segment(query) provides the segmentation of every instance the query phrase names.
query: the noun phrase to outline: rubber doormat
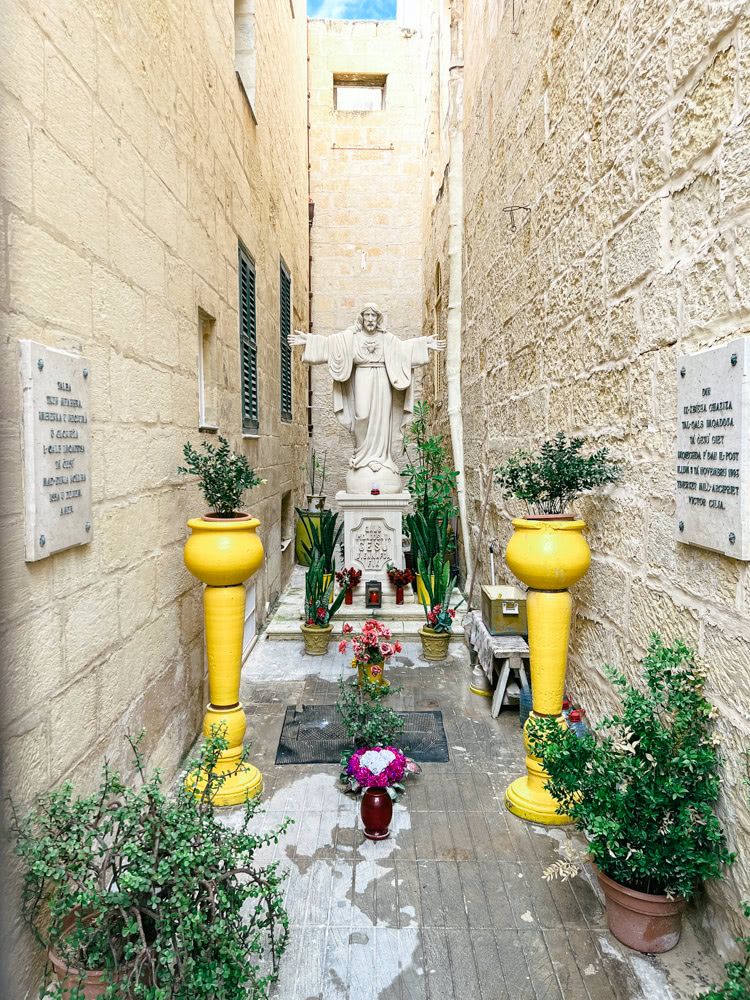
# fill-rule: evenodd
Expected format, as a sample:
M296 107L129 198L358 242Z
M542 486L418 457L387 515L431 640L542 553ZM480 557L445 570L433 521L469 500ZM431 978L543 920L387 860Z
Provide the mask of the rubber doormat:
M339 763L344 750L352 750L351 740L347 735L334 705L304 706L298 713L293 705L287 707L275 761L276 765L319 763ZM419 763L442 763L450 761L441 710L400 713L406 722L399 742L409 756Z

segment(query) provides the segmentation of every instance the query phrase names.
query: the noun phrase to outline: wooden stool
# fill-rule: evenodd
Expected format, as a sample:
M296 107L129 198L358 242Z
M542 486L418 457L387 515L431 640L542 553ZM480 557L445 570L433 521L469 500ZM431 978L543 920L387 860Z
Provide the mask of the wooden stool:
M502 708L511 671L517 672L520 688L527 691L529 685L526 664L529 655L528 646L523 638L517 637L526 649L524 650L519 648L512 652L508 651L505 655L497 656L499 673L499 678L496 685L492 701L491 712L493 718L497 718Z

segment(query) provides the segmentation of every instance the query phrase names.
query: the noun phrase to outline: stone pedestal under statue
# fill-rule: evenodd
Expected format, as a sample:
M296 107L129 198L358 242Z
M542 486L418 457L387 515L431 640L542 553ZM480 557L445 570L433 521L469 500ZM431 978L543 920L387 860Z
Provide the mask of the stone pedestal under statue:
M403 515L408 512L411 500L409 492L374 495L339 492L336 496L336 502L343 516L344 524L344 566L363 570L363 583L372 580L382 581L384 594L392 590L387 575L387 567L389 563L398 568L404 568L402 539Z

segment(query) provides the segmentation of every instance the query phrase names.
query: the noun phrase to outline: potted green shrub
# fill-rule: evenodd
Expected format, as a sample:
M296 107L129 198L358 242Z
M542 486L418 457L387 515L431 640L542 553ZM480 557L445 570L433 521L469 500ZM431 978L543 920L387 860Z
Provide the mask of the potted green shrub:
M188 570L205 585L203 596L210 702L204 720L204 733L209 734L213 725L225 722L233 742L221 759L220 768L232 770L242 752L242 743L246 727L245 716L239 700L242 640L244 621L241 611L246 597L244 582L261 568L264 557L263 543L257 533L261 521L239 510L245 491L266 481L257 476L244 455L232 452L226 439L219 436L219 447L203 440L201 453L187 441L183 449L186 465L177 469L180 474L195 474L211 513L187 521L191 532L185 544L184 561ZM229 805L244 801L248 790L260 795L262 778L258 769L249 765L242 776L227 782L219 794L218 804Z
M416 570L417 600L424 606L429 602L429 593L424 575L425 567L429 567L429 573L434 573L434 567L450 567L450 555L452 544L448 530L448 522L438 511L418 512L406 515L405 521L408 526L412 547L412 556Z
M420 559L420 573L427 596L427 600L423 607L427 624L419 630L424 658L429 661L441 661L447 657L456 610L450 606L456 578L450 575L449 565L439 556L427 563Z
M704 675L691 650L679 641L670 647L653 634L643 666L644 687L630 684L620 672L607 670L621 695L622 708L596 726L596 734L579 737L556 720L531 717L526 728L531 749L541 759L548 776L547 788L588 840L588 851L606 899L609 930L623 943L643 953L659 953L673 948L679 940L682 910L704 879L718 877L732 858L714 810L719 791L718 759L712 736L713 708L703 696ZM545 872L545 877L574 875L577 866L561 860Z
M309 565L310 558L306 550L311 541L311 532L310 525L319 523L321 513L325 508L326 499L325 488L327 452L324 452L322 462L313 448L308 465L300 467L306 472L308 481L308 491L306 495L306 509L296 508L297 518L295 537L295 556L298 563L305 566Z
M324 655L327 651L333 627L332 620L345 598L347 589L341 588L335 598L331 600L331 585L325 570L324 559L321 555L310 564L305 576L305 595L304 620L300 627L303 635L305 652L314 655Z
M265 997L275 978L288 933L278 864L260 865L254 856L261 847L276 842L289 821L261 836L250 831L256 803L248 801L241 821L231 827L216 820L213 800L224 779L215 775L215 764L228 743L221 731L208 738L190 769L202 793L193 795L181 783L173 797L162 790L160 774L146 775L138 740L131 742L138 781L130 785L105 764L99 789L91 796L76 798L70 783L44 795L24 820L14 816L15 849L23 864L23 914L49 958L43 995L66 1000L92 1000L96 997L189 1000L233 1000Z
M431 560L441 549L447 561L455 547L450 527L458 511L455 501L458 472L452 468L447 444L442 436L428 434L429 404L419 401L414 408L414 419L404 432L404 452L408 462L400 473L411 496L414 512L404 518L404 532L410 540L410 566L417 575L417 593L422 604L427 599L418 572L419 559Z
M526 502L529 512L526 519L573 520L572 505L581 495L618 480L621 474L621 464L611 459L607 448L602 448L587 456L582 453L584 441L581 437L569 439L560 431L553 440L543 442L536 456L525 450L518 450L495 470L495 481L505 494Z
M332 588L334 575L336 570L336 556L343 530L343 524L339 522L339 514L330 510L322 510L316 519L305 522L309 540L303 540L303 550L310 565L319 560L323 560L324 573L329 592ZM297 508L298 515L304 513Z

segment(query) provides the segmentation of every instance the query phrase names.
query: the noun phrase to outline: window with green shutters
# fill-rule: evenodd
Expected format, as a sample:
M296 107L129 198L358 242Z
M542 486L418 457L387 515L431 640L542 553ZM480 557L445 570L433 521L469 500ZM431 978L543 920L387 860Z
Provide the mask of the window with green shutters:
M240 242L238 250L239 292L239 318L242 408L242 426L244 432L253 433L259 431L259 413L257 357L255 280L255 265Z
M282 262L280 266L280 401L281 419L285 421L291 421L292 417L292 349L288 341L288 337L291 332L291 276Z

